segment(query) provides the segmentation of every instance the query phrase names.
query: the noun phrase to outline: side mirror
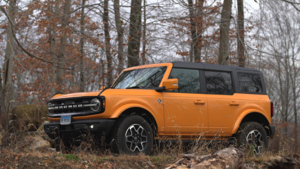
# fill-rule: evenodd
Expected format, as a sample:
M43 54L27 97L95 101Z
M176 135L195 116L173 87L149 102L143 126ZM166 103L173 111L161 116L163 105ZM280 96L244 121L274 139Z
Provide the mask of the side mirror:
M166 90L174 90L178 89L178 79L176 78L172 79L168 79L163 81L162 84L162 85L165 89Z
M104 86L100 88L100 90L104 90L105 88L105 86Z

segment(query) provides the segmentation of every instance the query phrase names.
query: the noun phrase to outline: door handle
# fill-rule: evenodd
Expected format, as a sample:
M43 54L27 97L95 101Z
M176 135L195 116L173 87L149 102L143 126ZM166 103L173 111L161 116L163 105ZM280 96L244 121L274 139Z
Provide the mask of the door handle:
M194 104L201 104L201 105L205 104L205 101L200 100L196 100L195 99Z
M230 101L229 104L231 106L239 106L239 103L235 101Z

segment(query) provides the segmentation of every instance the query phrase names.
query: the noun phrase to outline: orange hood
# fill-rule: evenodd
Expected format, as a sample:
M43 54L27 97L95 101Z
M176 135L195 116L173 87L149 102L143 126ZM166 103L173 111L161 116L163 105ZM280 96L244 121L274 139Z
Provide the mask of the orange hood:
M100 91L86 92L73 93L67 94L57 94L50 99L60 99L67 98L82 97L96 96L100 95L98 94L103 90L98 90Z

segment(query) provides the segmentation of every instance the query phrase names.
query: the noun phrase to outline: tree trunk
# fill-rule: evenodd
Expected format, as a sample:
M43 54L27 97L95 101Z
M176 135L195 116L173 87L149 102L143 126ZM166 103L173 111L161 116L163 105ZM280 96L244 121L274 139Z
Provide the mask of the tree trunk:
M221 14L220 33L220 40L219 51L218 64L223 65L228 65L229 55L229 34L230 24L231 12L232 0L224 0L223 7Z
M201 62L201 57L202 41L203 23L203 8L204 0L197 0L196 3L196 9L195 7L192 0L188 0L189 12L190 22L191 26L191 30L192 50L192 60L194 60L196 62Z
M104 25L105 41L106 61L107 59L107 82L108 86L111 86L113 82L113 77L112 58L110 50L111 49L109 28L109 24L108 7L108 0L104 0L104 6L103 21Z
M119 62L118 67L118 75L124 68L124 61L123 44L123 35L124 29L123 31L122 23L120 15L120 9L119 0L114 0L114 8L115 16L115 20L117 31L118 48L118 58Z
M198 0L196 6L197 4L197 23L196 21L197 31L196 42L197 52L194 57L195 58L195 62L201 62L201 58L202 42L203 25L203 10L204 0Z
M196 35L197 37L196 30L196 25L195 20L194 7L193 0L188 0L189 12L190 21L191 27L191 40L192 46L191 44L192 50L192 55L193 57L191 58L196 58L197 54L198 56L198 51L196 37L197 39Z
M141 29L141 0L132 0L131 3L130 23L129 37L127 38L129 39L128 44L128 67L136 66L139 65L139 55L140 47Z
M2 82L2 74L3 70L1 69L0 68L1 73L0 71L0 128L5 128L6 120L5 122L6 118L5 120L6 114L5 116L4 100L4 95L3 91L4 93ZM1 129L0 131L1 133ZM1 143L1 139L0 141Z
M12 22L12 25L9 21L8 23L7 32L7 42L5 52L5 56L3 82L3 103L4 103L2 115L1 120L1 124L2 124L5 131L8 131L9 119L9 113L10 115L12 109L11 105L13 97L12 98L13 88L13 77L12 79L14 65L13 61L14 61L15 50L16 44L13 37L13 31L15 22L16 6L16 0L9 0L8 13L9 16Z
M146 0L144 0L144 4L143 17L143 29L142 44L142 51L141 55L142 59L142 64L145 65L146 63L146 43L147 45L146 36L146 20L147 22L146 17Z
M60 44L57 58L58 62L56 82L57 86L56 91L58 92L62 92L63 81L63 77L64 69L63 71L64 63L64 58L66 46L67 38L67 32L66 34L68 27L67 29L69 22L70 14L71 0L65 0L64 8L64 12L62 18L62 23L61 28L63 31L63 35L60 39Z
M237 54L238 53L239 66L241 67L245 67L245 63L244 48L244 7L243 0L237 0L238 12L238 22L237 20L238 28L238 34L237 38L238 50Z
M54 62L56 59L55 48L56 50L56 39L55 39L57 35L55 30L56 26L56 23L51 23L48 28L49 36L49 42L48 42L50 46L50 50L49 52L51 61ZM51 95L54 95L55 93L55 75L55 68L52 64L50 69L51 73L50 79L51 85ZM55 15L52 16L55 18L59 17L58 16L58 4L57 0L55 0L54 3L54 13L50 4L48 10ZM48 19L50 20L50 16ZM50 3L52 3L51 0Z
M80 66L79 64L80 68L80 81L79 88L80 92L84 92L85 87L84 70L84 14L85 6L84 8L86 0L82 0L82 8L81 15L80 26L81 24L80 31L81 35L80 40Z

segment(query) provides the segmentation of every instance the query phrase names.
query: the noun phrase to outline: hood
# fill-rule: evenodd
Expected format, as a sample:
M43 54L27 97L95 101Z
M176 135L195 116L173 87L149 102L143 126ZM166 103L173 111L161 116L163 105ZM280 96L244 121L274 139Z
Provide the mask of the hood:
M60 99L69 98L84 97L98 96L99 94L102 90L98 90L100 91L86 92L73 93L67 94L57 94L51 98L51 100L54 99Z

